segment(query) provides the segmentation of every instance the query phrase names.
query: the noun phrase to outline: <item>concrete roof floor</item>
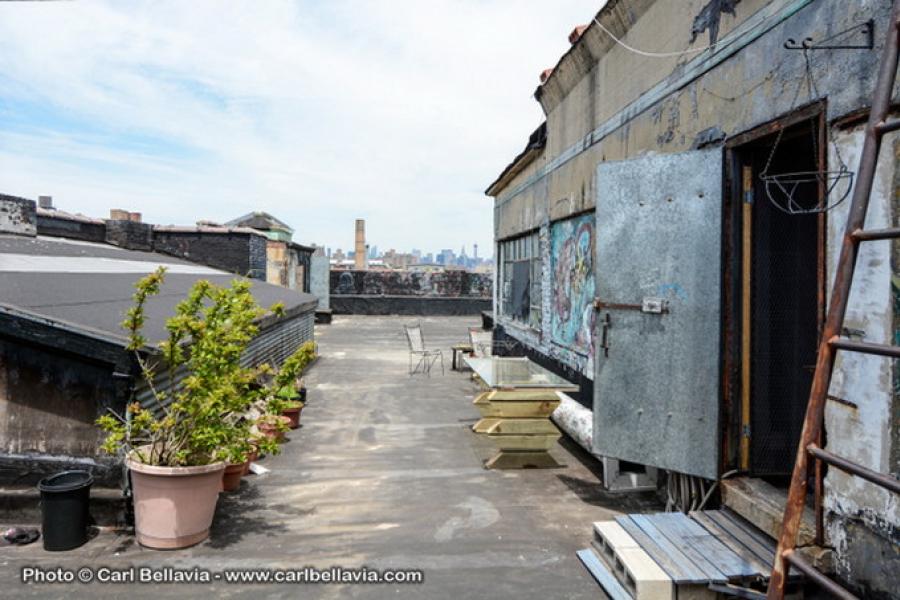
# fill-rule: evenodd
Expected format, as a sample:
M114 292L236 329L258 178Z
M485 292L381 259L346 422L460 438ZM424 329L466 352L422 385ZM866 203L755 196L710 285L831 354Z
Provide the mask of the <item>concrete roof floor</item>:
M308 373L309 402L302 415L303 428L290 433L282 454L260 461L272 473L245 478L238 492L221 496L211 539L191 549L167 552L141 549L130 536L102 533L77 551L50 554L39 545L0 548L0 586L18 597L195 597L208 592L218 597L327 598L596 598L605 596L574 554L590 544L592 522L623 512L646 512L660 509L652 495L610 495L601 490L595 463L566 438L552 452L567 468L546 470L486 471L481 463L493 453L492 443L468 429L479 417L470 402L478 390L468 374L449 370L449 344L465 340L467 327L479 324L475 317L435 317L422 319L427 345L444 349L447 374L407 376L407 346L401 330L408 317L336 317L331 325L316 326L322 357ZM201 586L163 585L122 587L117 585L23 586L18 580L22 565L78 567L131 565L197 567L209 569L326 566L423 569L426 581L420 585L290 585L242 586L219 583Z

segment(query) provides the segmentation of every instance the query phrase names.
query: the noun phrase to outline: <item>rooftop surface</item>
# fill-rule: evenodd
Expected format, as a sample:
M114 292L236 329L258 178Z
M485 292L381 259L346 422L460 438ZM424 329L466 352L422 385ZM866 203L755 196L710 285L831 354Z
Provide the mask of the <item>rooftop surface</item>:
M110 245L42 236L30 237L0 234L0 304L10 305L27 312L124 339L121 323L132 302L135 282L161 265L167 268L166 280L159 295L147 301L145 335L151 341L162 340L166 334L164 327L166 318L174 313L174 305L183 298L196 280L205 279L217 285L229 285L236 275L158 253L128 250ZM281 301L288 310L316 302L314 296L258 281L253 281L253 295L264 308Z
M238 492L221 496L211 539L193 548L167 552L140 549L130 536L102 533L78 550L62 553L45 553L38 542L29 546L0 548L0 585L17 597L63 597L73 593L98 597L162 598L204 594L212 597L335 598L601 598L603 593L574 555L590 544L592 523L625 512L644 512L660 508L650 496L605 494L588 458L566 439L551 452L567 467L559 469L507 471L484 470L482 463L494 453L492 443L468 429L479 417L471 402L478 390L469 372L449 371L449 346L465 339L468 327L480 324L477 317L434 317L421 319L427 346L444 349L446 374L437 369L430 378L407 375L407 346L402 331L403 317L342 317L316 328L322 358L308 372L309 402L302 415L303 427L290 433L281 455L260 461L271 473L245 478ZM123 586L94 584L74 586L22 585L17 578L23 565L76 567L171 566L211 569L252 568L352 567L422 569L426 581L420 585L242 585L222 583L191 587L183 585Z

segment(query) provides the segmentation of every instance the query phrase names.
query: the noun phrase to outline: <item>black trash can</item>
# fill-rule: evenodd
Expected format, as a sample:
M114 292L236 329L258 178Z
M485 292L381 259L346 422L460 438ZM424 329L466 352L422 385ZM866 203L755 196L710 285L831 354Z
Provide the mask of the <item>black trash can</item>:
M43 548L49 551L62 551L77 548L87 541L90 521L89 510L90 488L93 482L93 477L88 471L72 470L58 473L40 481L38 486L41 496Z

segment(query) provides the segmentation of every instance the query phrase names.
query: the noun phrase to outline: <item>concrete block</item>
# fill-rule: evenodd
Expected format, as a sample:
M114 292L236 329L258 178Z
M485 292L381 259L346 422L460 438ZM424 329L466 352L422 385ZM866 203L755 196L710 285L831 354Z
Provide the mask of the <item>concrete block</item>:
M636 600L670 600L676 597L674 584L671 579L662 569L616 521L594 522L594 545L600 558L607 564L616 577Z

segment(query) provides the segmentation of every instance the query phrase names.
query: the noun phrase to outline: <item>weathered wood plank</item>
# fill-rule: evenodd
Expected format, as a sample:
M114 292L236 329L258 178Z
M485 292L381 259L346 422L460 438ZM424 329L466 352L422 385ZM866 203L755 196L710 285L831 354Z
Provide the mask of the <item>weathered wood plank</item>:
M751 549L744 545L735 537L713 520L703 511L689 513L691 517L720 541L754 568L758 575L763 575L767 576L771 570L771 563L767 563Z
M497 455L488 460L485 464L485 468L492 469L512 469L535 468L556 468L565 466L554 459L550 454L545 451L522 451L518 452L508 451L500 451Z
M775 551L774 540L767 539L757 531L753 531L750 526L739 517L725 510L707 511L711 519L723 527L743 544L752 550L766 562L771 565L774 561Z
M591 549L585 549L576 552L576 555L609 596L613 600L633 600L632 596L625 589L608 569L597 557Z
M680 513L663 513L651 515L633 515L632 518L649 533L646 527L653 526L659 535L663 536L698 568L703 571L708 581L719 582L724 582L728 580L728 576L720 570L702 550L696 548L701 536L694 534L690 528L686 527L684 522L689 520L686 516Z
M639 515L621 515L615 519L639 544L672 579L676 584L691 583L705 583L709 581L705 573L700 569L654 527L643 519L640 524L632 518Z
M486 433L494 425L502 419L491 417L486 417L481 419L476 423L472 426L472 430L477 433Z
M679 512L680 513L669 513L658 516L659 520L668 522L672 528L688 541L692 550L696 550L697 554L714 566L717 570L730 579L741 579L752 576L757 575L758 571L749 563L691 518Z
M502 389L489 392L488 400L495 402L503 402L512 401L519 402L523 401L540 402L548 401L557 402L559 401L556 391L551 389Z
M522 418L520 419L499 419L491 428L488 433L494 435L536 435L559 434L559 430L552 422L547 419L533 418Z
M473 404L479 411L483 417L522 418L548 418L553 412L559 404L558 400L554 401L524 401L520 402L508 401L497 403L489 401L473 402Z
M546 451L555 446L561 435L559 432L552 434L528 435L496 435L490 432L496 427L496 425L486 433L501 451Z

